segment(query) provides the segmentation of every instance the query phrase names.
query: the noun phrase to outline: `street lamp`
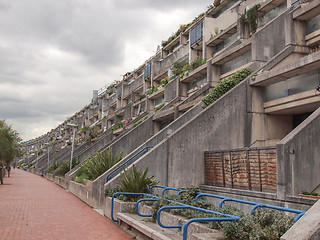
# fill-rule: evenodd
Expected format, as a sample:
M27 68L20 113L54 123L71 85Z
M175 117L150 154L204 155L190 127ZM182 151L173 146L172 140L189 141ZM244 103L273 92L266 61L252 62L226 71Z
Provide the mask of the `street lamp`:
M50 143L45 143L45 145L47 145L48 158L47 163L47 170L49 167L50 158L49 153L49 149Z
M79 126L76 124L68 123L67 126L69 126L73 128L73 132L72 145L71 155L70 164L70 172L72 168L72 166L73 153L74 147L75 132L75 127Z

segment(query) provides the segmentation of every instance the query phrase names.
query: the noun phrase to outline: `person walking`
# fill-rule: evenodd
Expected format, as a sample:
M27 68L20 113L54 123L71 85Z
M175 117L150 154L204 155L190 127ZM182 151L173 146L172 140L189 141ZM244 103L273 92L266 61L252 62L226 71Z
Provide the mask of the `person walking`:
M8 173L8 177L10 177L11 166L9 165L7 168Z

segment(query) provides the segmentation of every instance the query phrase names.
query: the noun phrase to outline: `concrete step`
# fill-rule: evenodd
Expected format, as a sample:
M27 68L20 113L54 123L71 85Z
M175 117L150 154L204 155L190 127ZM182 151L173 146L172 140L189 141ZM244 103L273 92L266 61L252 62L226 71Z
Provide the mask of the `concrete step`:
M180 233L176 230L172 230L160 227L159 225L150 221L150 218L147 218L141 217L135 214L125 213L118 213L117 216L120 221L120 226L126 228L128 227L122 225L124 225L125 224L135 229L138 233L142 233L144 236L139 235L135 238L138 239L144 239L165 240L178 240L182 239L182 235L181 231Z
M137 239L141 239L146 240L144 239L163 240L183 240L182 232L177 229L169 229L160 227L157 223L151 222L151 218L140 217L136 214L124 213L118 213L118 218L120 221L120 226L125 229L130 231L133 236ZM220 230L209 230L212 232L206 233L193 233L188 234L188 240L222 240L227 239L223 232Z

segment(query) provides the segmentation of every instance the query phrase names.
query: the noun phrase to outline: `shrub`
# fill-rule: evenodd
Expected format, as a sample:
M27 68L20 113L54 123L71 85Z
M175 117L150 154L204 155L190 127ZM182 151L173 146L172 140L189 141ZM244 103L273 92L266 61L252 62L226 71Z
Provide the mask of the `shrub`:
M55 171L61 164L61 162L58 162L56 161L52 163L48 169L48 173L53 173L53 171Z
M107 148L104 153L103 151L102 153L97 152L95 156L92 155L85 160L85 162L82 167L86 170L81 171L85 171L88 174L89 180L94 180L101 175L118 162L122 159L122 153L118 154L113 154L111 148Z
M237 221L229 222L223 222L222 224L225 235L230 239L278 239L294 224L294 220L292 217L286 216L284 212L274 210L264 209L257 209L253 215L247 215L243 216L241 220Z
M70 161L67 161L63 162L59 162L59 165L57 169L56 174L57 176L64 177L66 173L70 171ZM74 158L73 157L72 164L72 168L73 168L80 163Z
M132 168L128 170L124 170L124 171L121 175L121 181L120 186L121 190L125 192L144 193L149 193L150 189L150 184L154 185L156 182L154 177L147 177L148 169L147 167L145 171L139 170L137 170L137 169L134 164L133 164Z
M134 164L133 164L132 168L126 171L125 169L123 173L121 173L121 178L120 187L123 192L144 193L149 193L150 189L150 184L152 185L156 184L155 178L153 176L151 177L147 177L148 169L147 167L145 171L139 170L137 170ZM128 199L134 199L137 197L133 196L134 197L127 196Z
M203 108L205 108L211 104L218 99L243 80L253 72L249 69L246 68L238 71L230 77L223 80L215 87L204 97L202 101L204 102Z
M155 112L161 109L164 105L164 103L161 104L154 109Z
M124 122L122 121L117 123L112 127L112 130L116 130L119 129L124 126Z

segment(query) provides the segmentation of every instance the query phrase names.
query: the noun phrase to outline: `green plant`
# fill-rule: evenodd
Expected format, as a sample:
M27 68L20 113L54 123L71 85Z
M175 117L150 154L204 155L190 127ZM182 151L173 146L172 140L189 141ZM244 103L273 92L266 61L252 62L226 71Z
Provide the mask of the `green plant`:
M243 80L253 72L249 69L246 68L238 71L230 77L221 81L218 85L211 90L203 99L203 104L204 102L203 108L205 108L221 97L223 95Z
M105 150L106 151L101 153L97 151L96 155L92 155L86 159L82 167L86 169L82 171L86 171L90 180L94 180L101 175L118 162L122 159L122 153L118 154L113 153L111 148L109 148Z
M156 181L154 177L147 177L148 169L147 167L145 171L139 170L137 170L137 169L134 164L133 164L132 168L121 173L121 178L120 187L123 192L144 193L149 193L150 189L150 185L155 185Z
M161 86L164 87L167 83L168 85L169 79L170 81L169 77L167 77L161 80Z
M89 132L93 129L87 126L83 126L81 129L81 133L82 132L90 131Z
M164 103L161 103L161 104L157 106L154 110L155 112L160 110L164 105Z
M319 196L319 194L315 192L302 191L302 194L305 195Z
M256 32L257 28L258 11L261 5L260 4L256 4L248 10L243 14L241 15L240 19L239 19L241 23L248 23L251 29L251 32Z
M62 177L64 177L67 172L69 172L70 168L70 161L66 161L64 162L59 162L59 165L56 171L56 175ZM72 164L72 168L73 168L80 163L74 158L73 157Z
M219 33L219 27L215 27L214 29L216 35L217 34Z
M147 94L149 95L153 94L153 93L158 91L159 90L158 87L154 86L153 85L149 93Z
M294 218L287 216L282 212L273 210L265 209L257 209L253 215L244 215L241 213L242 220L231 222L223 222L222 224L225 235L230 239L279 239L294 223Z
M48 173L53 173L53 171L55 171L61 164L61 162L58 162L56 161L52 163L48 169Z
M178 75L182 74L184 65L186 65L182 62L178 61L174 63L171 70L175 77L180 76Z
M112 130L116 130L122 128L123 127L125 123L122 121L117 123L112 127Z

